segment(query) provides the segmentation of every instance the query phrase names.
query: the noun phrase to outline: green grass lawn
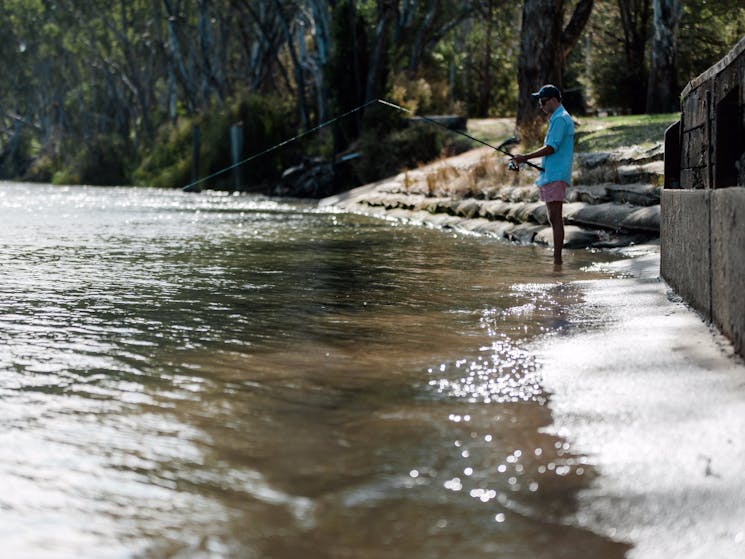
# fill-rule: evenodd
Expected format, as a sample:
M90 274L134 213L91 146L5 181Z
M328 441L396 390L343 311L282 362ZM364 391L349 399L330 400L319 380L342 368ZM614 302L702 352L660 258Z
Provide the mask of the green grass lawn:
M663 142L665 130L680 118L679 112L670 114L636 115L583 118L579 119L580 123L575 132L576 138L575 149L579 152L608 151L623 147L636 146L647 148Z
M613 116L603 117L578 117L577 122L575 151L580 152L609 151L624 147L637 146L649 148L664 141L664 131L681 117L678 112L667 114ZM492 143L499 143L514 134L514 118L496 118L492 119L468 119L468 130L471 135Z

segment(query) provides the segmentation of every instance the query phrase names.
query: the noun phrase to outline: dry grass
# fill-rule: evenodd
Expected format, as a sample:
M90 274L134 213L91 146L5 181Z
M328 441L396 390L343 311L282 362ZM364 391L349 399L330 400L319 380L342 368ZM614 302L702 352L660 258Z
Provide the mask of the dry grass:
M528 168L518 173L507 170L507 157L489 150L484 150L483 155L468 166L454 166L446 158L433 165L424 166L404 173L402 189L405 193L459 199L471 197L482 198L495 198L500 191L534 184L537 172ZM577 128L577 151L605 151L609 149L621 149L625 146L651 144L675 118L675 115L653 115L649 116L592 118L585 119ZM472 119L468 121L468 132L473 136L496 145L514 133L514 119L510 118ZM616 166L601 165L596 168L583 169L578 177L578 183L587 184L614 182L616 178ZM526 146L516 145L514 152L518 153L525 150ZM522 190L518 189L518 194L524 197Z
M496 158L490 153L486 153L468 167L450 165L445 158L434 166L423 167L414 171L405 172L403 176L403 191L408 194L416 194L434 197L446 197L456 199L461 199L470 197L483 198L490 198L495 197L496 192L505 187L511 187L532 184L535 179L535 174L530 172L515 173L507 169L506 162L501 156Z

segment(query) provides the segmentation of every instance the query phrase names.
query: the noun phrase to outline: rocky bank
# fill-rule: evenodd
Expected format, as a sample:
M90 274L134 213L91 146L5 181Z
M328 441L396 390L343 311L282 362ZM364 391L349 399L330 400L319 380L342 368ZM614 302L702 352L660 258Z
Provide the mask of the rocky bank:
M552 237L545 206L538 198L538 190L532 183L536 177L535 171L527 170L516 173L506 170L507 159L490 148L484 147L403 172L395 176L321 200L322 207L332 205L354 212L384 216L406 221L494 236L525 244L533 243L551 245ZM646 242L659 237L660 217L660 192L663 170L663 148L660 144L648 149L626 148L611 152L575 154L573 185L568 191L563 213L566 227L565 248L610 248Z

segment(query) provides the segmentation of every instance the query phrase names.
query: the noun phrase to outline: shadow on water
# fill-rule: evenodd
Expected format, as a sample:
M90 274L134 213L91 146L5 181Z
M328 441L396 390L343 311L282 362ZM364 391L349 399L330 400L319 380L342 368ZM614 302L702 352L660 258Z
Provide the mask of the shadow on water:
M4 525L0 530L9 551L39 557L61 552L80 556L338 558L536 557L623 557L628 547L568 524L578 494L597 475L587 457L574 454L568 442L547 432L552 416L534 357L522 349L529 340L581 327L571 309L582 302L572 280L589 277L579 269L608 255L572 252L562 271L554 271L548 251L465 237L255 199L195 197L146 190L46 189L17 185L0 188L0 218L10 225L0 234L1 296L0 361L4 460L0 461L0 481L13 489L0 496Z

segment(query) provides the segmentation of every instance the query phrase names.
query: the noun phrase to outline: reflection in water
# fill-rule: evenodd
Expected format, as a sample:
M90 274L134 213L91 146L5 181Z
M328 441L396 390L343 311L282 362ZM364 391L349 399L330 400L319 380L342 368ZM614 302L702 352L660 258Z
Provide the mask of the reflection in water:
M374 557L622 557L626 547L563 524L577 490L587 485L594 470L564 442L542 430L551 420L535 361L522 347L537 335L558 335L575 324L571 312L580 297L569 281L583 276L577 269L604 256L580 252L568 254L563 272L553 272L548 251L447 234L248 197L184 194L140 189L61 188L0 184L0 448L4 449L0 463L0 534L7 554L14 557Z

